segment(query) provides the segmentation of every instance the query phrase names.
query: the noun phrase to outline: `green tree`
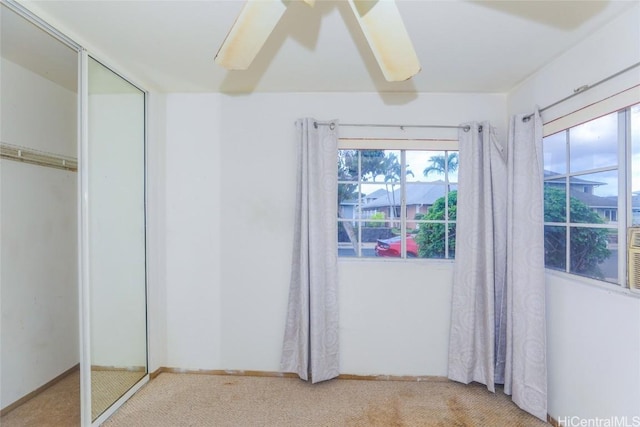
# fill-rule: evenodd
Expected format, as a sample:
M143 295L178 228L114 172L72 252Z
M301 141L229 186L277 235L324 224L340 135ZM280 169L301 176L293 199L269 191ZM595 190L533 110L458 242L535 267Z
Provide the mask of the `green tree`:
M416 237L416 241L418 245L418 251L419 257L426 258L444 258L446 254L445 251L445 223L421 223ZM435 201L426 214L417 214L421 216L415 219L434 220L445 220L446 209L444 196ZM455 221L457 213L457 191L452 191L447 194L449 213L449 220ZM452 257L455 251L456 233L455 224L448 224L448 234L449 256Z
M387 197L390 206L389 213L389 219L393 222L396 216L395 211L396 202L395 188L399 183L402 170L399 158L395 153L382 150L338 150L338 181L351 181L355 183L342 183L338 185L338 217L340 217L340 206L344 201L355 199L359 196L358 186L354 181L375 182L379 178L383 179L387 192ZM357 247L357 240L356 231L350 221L341 222L355 250ZM413 176L412 172L406 167L406 174ZM382 224L380 221L375 224Z
M368 225L366 226L375 228L384 226L385 215L384 212L377 212L373 214L372 214L370 218L371 221L366 224Z
M598 265L610 256L610 252L607 248L607 240L608 230L596 228L572 227L571 234L570 271L579 274L587 275L593 277L603 277ZM444 246L445 238L445 225L440 223L421 224L416 238L419 248L419 256L430 258L443 258L445 254ZM545 266L553 268L566 269L566 226L546 226L544 231L545 249ZM566 193L560 189L545 185L544 193L545 211L544 222L566 222ZM576 223L601 224L605 221L584 203L576 198L570 197L570 221ZM443 197L435 201L426 214L416 219L437 220L445 220L445 198ZM448 194L449 220L455 220L457 215L457 191L453 191ZM449 224L449 251L451 255L455 250L455 224Z
M358 170L357 151L353 150L338 150L338 181L352 181L357 179ZM343 202L357 197L357 184L338 184L338 208L342 202Z
M444 174L446 169L450 172L455 172L458 168L459 162L459 158L458 153L453 152L448 154L445 160L445 155L437 155L430 157L429 161L432 163L423 170L423 175L426 177L433 173L438 174Z
M338 181L375 181L376 177L384 174L385 154L383 150L339 150L338 155ZM357 198L358 194L357 192L358 184L340 184L338 188L338 205L344 201ZM360 159L361 170L358 169Z
M604 229L580 227L571 227L570 272L600 278L604 277L598 265L609 257L611 253L607 248L607 242L608 230ZM545 266L553 268L566 269L566 227L558 226L546 226L544 234L545 244ZM545 185L544 193L545 201L545 222L564 222L566 218L566 194L564 190ZM574 223L600 224L605 223L601 216L590 209L586 204L574 197L570 197L570 221Z
M376 177L384 173L385 154L383 150L338 150L338 181L375 181ZM340 218L340 206L344 201L355 199L359 196L357 183L343 183L338 185L338 218ZM355 251L357 252L358 240L353 224L349 221L339 222L341 223Z

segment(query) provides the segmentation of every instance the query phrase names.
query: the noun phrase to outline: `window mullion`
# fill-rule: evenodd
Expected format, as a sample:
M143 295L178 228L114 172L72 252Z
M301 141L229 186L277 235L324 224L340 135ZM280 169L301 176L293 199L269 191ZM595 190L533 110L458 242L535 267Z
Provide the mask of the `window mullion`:
M565 227L566 231L565 236L566 240L565 245L566 245L565 258L565 271L570 274L571 270L571 228L569 225L571 221L570 203L571 195L570 175L571 171L570 150L570 132L568 128L565 132L565 140L566 170L567 174L565 178Z
M444 255L445 259L449 258L449 196L449 182L448 172L449 160L449 152L444 150L444 173L445 189L444 193L445 197L444 202L445 202L444 227L444 240L445 238L444 247L445 248Z
M401 160L401 172L400 183L401 189L400 193L401 195L400 220L401 228L400 226L401 238L401 258L407 258L406 241L406 237L407 233L406 226L406 177L407 173L406 164L406 150L401 150L400 154Z
M631 202L631 167L632 151L631 144L630 107L618 113L618 156L619 160L618 187L618 243L618 273L619 283L622 287L627 285L627 260L626 229L629 224L628 218L632 217L630 210Z
M358 223L357 250L356 257L362 257L362 229L363 227L362 208L362 151L358 149L357 153L358 157L358 163L357 167L358 175L358 205L360 209L358 216Z

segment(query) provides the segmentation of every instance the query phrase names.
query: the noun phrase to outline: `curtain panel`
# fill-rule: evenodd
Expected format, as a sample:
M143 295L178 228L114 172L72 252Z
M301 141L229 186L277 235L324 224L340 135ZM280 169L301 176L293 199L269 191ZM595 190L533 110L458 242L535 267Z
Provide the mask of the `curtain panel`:
M495 317L496 300L501 298L505 284L506 266L506 175L506 149L496 138L495 131L488 122L464 124L470 126L469 132L459 131L459 176L457 206L456 242L449 358L449 378L464 383L474 381L486 384L489 390L494 392L495 358L499 323Z
M505 393L510 395L518 406L545 421L547 417L546 313L544 255L544 208L542 122L538 110L526 121L524 115L517 115L511 118L508 159L507 266L507 297L502 310L507 313L507 330L504 350L500 349L499 355L505 354L504 385Z
M337 295L337 172L338 122L320 123L310 117L296 121L298 149L297 164L297 187L292 264L287 315L280 371L297 373L300 378L315 383L339 376L338 300Z
M512 117L507 144L500 143L490 123L472 123L468 132L460 131L458 208L450 338L448 375L450 379L464 383L475 381L485 384L490 391L495 392L495 384L504 384L504 389L521 408L545 421L547 416L547 395L543 203L542 126L538 112L528 121L522 115Z

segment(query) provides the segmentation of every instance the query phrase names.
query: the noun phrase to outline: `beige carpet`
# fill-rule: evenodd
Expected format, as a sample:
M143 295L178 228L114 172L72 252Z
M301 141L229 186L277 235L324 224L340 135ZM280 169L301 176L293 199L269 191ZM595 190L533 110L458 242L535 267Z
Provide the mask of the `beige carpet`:
M95 419L133 386L145 375L145 371L137 371L109 369L108 370L100 369L92 369L91 374L91 379L92 399L91 405L92 419Z
M0 418L0 427L67 427L80 426L80 375L78 370L65 377L52 386ZM132 386L144 376L145 372L121 370L92 370L92 418L96 418L100 414L128 390Z
M5 427L71 427L80 425L80 376L79 370L72 373L44 391L0 418L0 426Z
M382 427L419 426L543 426L547 424L522 411L502 391L494 394L488 392L485 387L477 384L466 386L445 380L420 382L390 381L337 380L311 385L297 379L284 378L163 373L144 387L103 424L107 427L154 426L192 426L241 427L262 426L378 426Z

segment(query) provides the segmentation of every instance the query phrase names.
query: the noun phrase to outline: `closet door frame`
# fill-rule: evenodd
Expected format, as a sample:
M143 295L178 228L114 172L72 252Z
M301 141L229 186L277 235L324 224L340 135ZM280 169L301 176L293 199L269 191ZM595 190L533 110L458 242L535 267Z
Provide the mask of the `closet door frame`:
M80 78L79 127L80 139L78 162L79 184L79 242L80 254L79 267L81 330L81 356L80 360L81 380L81 426L99 426L104 422L144 385L149 381L149 330L148 307L149 296L148 277L148 245L146 213L148 204L148 194L147 189L148 175L147 161L148 155L148 92L135 82L114 70L110 65L84 49L80 50ZM89 162L89 62L90 58L97 61L114 73L144 93L144 170L143 174L144 184L145 228L145 314L146 352L146 374L124 394L92 422L91 393L91 321L90 309L91 305L90 292L90 243L89 172L88 168Z

